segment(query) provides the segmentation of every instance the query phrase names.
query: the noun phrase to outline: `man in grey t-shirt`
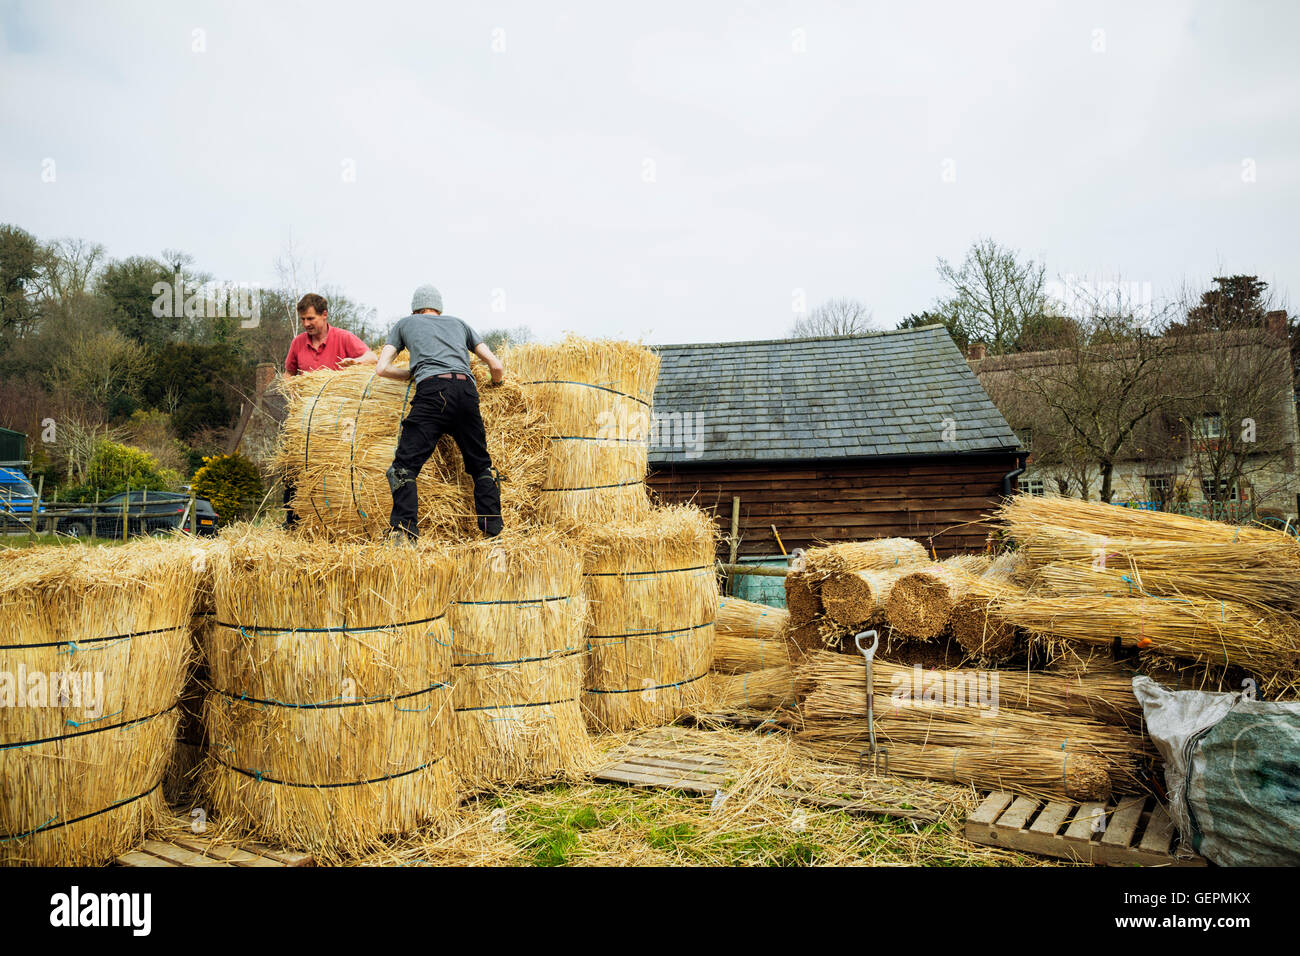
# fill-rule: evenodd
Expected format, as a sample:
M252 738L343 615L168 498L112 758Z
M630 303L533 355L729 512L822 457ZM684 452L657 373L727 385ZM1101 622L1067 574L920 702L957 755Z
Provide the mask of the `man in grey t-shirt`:
M390 521L391 527L413 538L418 535L418 506L416 478L443 434L451 434L461 452L466 471L473 480L476 520L483 533L491 538L502 531L499 486L488 453L476 386L469 367L468 354L474 352L488 365L494 386L504 379L504 366L472 328L459 318L442 315L442 297L435 287L428 285L417 288L412 301L412 314L396 322L378 359L376 374L396 380L414 379L416 390L408 416L404 419L394 461L387 474L394 501ZM392 369L392 362L400 350L409 352L409 369Z

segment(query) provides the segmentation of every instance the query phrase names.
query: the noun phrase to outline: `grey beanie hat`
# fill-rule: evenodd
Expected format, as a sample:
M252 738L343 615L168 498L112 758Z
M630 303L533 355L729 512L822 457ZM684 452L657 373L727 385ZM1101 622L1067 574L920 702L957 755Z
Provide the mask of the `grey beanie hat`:
M441 313L443 309L443 303L441 294L435 286L426 284L416 289L413 295L411 309L413 313L421 309L435 309Z

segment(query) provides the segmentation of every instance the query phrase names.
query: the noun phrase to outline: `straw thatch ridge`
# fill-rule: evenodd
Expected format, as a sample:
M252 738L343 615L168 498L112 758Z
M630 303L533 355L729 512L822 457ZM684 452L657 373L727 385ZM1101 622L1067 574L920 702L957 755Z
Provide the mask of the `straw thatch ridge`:
M584 631L587 609L582 591L581 560L576 548L552 531L526 535L508 533L496 539L464 545L455 549L457 599L450 608L454 645L453 685L456 714L455 766L468 789L541 782L557 775L573 775L587 766L593 757L580 702L586 655Z
M590 605L587 641L589 660L582 701L591 726L614 731L669 722L695 708L708 694L706 677L714 656L714 622L719 604L715 565L717 526L707 514L689 505L658 508L643 522L590 528L584 538L584 590Z

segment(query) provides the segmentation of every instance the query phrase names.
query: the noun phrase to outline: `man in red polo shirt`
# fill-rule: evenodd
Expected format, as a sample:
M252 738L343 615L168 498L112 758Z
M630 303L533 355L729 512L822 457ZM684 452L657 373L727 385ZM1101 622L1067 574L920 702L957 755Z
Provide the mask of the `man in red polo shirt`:
M292 340L285 362L285 375L296 375L324 368L335 370L361 364L375 365L379 357L352 332L329 325L327 301L319 294L309 293L301 298L296 308L304 330ZM284 484L285 529L294 527L299 519L290 506L294 488L286 477Z
M296 308L304 330L292 340L285 362L285 375L295 375L323 368L337 369L359 364L376 365L378 356L371 350L354 333L329 325L327 302L322 296L312 293L303 296Z

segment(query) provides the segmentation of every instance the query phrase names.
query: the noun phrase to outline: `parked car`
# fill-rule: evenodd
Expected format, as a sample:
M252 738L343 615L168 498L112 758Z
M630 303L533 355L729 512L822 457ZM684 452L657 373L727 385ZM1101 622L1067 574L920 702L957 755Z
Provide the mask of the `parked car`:
M128 534L160 534L174 528L188 529L190 525L188 510L189 496L183 493L155 491L130 491L130 500L126 505ZM103 537L119 537L122 533L122 512L126 493L122 492L100 502L98 509L90 505L64 512L58 518L56 531L76 537L90 536L92 529L92 518L97 515L93 527L96 534ZM215 535L219 526L219 518L208 499L198 497L195 502L195 528L198 534Z
M36 491L23 471L14 467L0 467L0 523L16 520L29 523L36 501ZM37 513L44 514L46 510L42 503Z

